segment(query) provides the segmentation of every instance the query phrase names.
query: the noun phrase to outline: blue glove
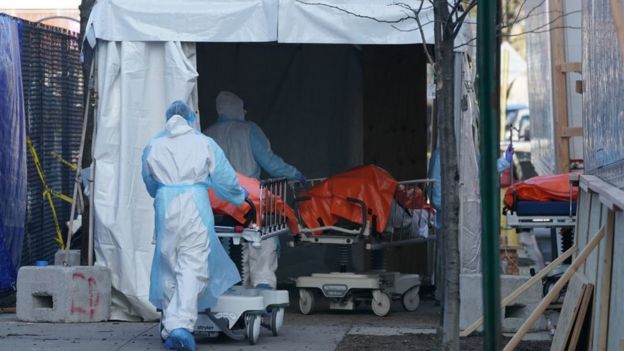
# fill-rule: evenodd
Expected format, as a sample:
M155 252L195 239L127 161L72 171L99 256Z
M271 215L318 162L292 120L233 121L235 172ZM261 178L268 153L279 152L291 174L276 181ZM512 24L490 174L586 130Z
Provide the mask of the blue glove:
M301 185L305 187L307 184L307 180L306 178L302 173L298 178L297 180L299 181Z
M514 150L512 145L510 144L509 144L505 152L505 160L511 164L513 162L513 158Z
M243 187L241 187L242 191L244 195L244 199L248 199L249 195L249 192Z

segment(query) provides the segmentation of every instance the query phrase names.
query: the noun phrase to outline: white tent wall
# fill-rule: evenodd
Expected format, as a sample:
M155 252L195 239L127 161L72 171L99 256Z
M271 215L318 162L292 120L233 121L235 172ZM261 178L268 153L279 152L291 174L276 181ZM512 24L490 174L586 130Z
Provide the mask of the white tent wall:
M95 170L94 183L95 244L96 264L110 268L112 273L113 294L112 319L125 320L143 319L148 321L158 317L154 308L148 301L149 274L154 248L152 242L154 217L152 203L141 178L141 153L144 146L165 124L164 111L170 102L178 99L192 103L197 74L194 61L194 44L184 50L179 42L113 42L99 41L97 49L97 87L99 100L97 109L93 156Z

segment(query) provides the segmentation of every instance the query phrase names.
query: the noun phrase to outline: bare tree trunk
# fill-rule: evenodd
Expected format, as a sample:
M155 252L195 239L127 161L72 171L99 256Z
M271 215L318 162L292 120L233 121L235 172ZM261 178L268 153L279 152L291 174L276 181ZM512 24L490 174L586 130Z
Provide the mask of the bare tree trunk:
M454 36L451 27L446 22L449 12L446 0L436 0L434 11L436 26L435 56L436 62L436 107L441 161L442 199L443 218L441 234L443 239L445 267L444 277L442 323L442 350L459 351L459 274L460 270L459 249L459 232L458 228L459 218L459 179L456 138L455 131L454 86Z

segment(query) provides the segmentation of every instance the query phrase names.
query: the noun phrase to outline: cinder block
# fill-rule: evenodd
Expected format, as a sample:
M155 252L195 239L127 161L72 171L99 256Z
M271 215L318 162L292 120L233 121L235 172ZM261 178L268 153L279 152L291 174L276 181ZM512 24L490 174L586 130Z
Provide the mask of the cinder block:
M19 269L17 283L17 316L19 320L30 322L95 322L108 320L110 315L111 297L111 274L109 268L94 266L47 266L43 267L25 266Z
M58 250L55 255L54 260L54 265L60 266L64 266L64 263L67 258L67 266L80 266L80 262L81 254L80 250L69 250L69 255L67 256L67 252L64 250Z
M482 279L481 274L462 274L460 277L460 329L463 330L483 315L482 286ZM508 333L516 332L532 312L542 299L542 291L540 283L536 283L515 300L512 304L501 311L502 331ZM501 275L501 300L510 294L531 277L525 276ZM533 326L531 331L540 331L547 330L547 321L542 317Z

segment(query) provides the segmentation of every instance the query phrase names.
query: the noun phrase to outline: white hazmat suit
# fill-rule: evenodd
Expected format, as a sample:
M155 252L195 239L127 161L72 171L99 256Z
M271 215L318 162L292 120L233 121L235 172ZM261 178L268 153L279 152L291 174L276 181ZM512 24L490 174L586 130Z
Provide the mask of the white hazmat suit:
M225 154L236 171L247 176L259 179L262 169L273 177L285 177L291 180L306 181L302 173L272 152L269 140L262 131L255 123L245 120L245 113L243 100L233 93L224 91L219 93L216 99L216 107L219 117L217 122L204 132L212 138L222 147ZM278 238L262 241L261 247L253 247L250 243L245 246L244 260L245 284L252 287L276 287L276 279Z
M150 290L150 302L163 311L163 338L179 328L192 332L197 318L198 311L213 307L218 297L241 279L236 267L223 248L215 233L213 216L206 190L211 187L220 198L238 205L244 201L245 192L238 183L235 172L216 143L195 129L195 116L183 102L175 102L167 113L168 119L164 130L148 143L143 152L142 176L149 193L154 198L155 216L155 250L151 273Z

